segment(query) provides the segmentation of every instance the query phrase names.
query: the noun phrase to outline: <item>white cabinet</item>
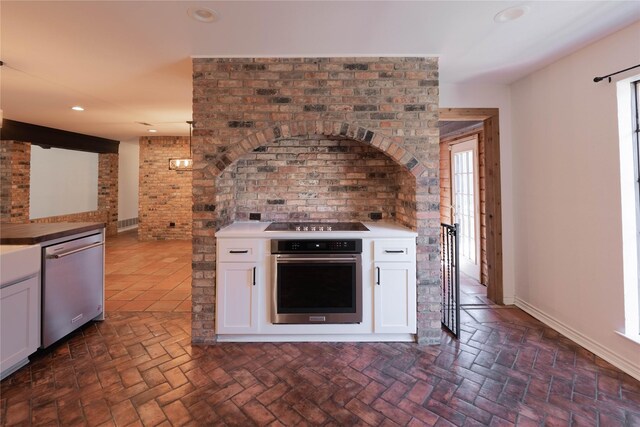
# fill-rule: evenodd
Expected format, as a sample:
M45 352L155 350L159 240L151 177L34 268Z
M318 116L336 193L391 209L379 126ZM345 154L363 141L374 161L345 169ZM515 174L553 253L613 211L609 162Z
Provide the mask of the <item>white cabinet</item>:
M253 333L258 331L258 320L259 310L258 303L259 295L257 282L261 274L261 267L254 263L219 263L217 271L218 282L217 289L217 333Z
M259 306L260 290L264 283L265 279L264 275L266 263L262 259L265 241L254 239L217 239L217 284L216 307L216 333L221 334L247 334L259 331L259 315L261 311Z
M383 261L398 262L415 260L415 248L416 244L415 239L385 239L383 240L378 240L374 241L374 260L379 262Z
M215 327L219 342L343 341L357 341L414 342L416 332L416 233L394 226L383 227L379 224L367 224L371 232L339 232L303 234L299 232L263 232L264 223L260 224L236 224L217 233ZM287 239L300 240L317 238L328 239L362 239L362 321L358 323L280 324L273 323L271 315L274 301L274 258L271 254L271 239Z
M256 239L218 239L218 262L239 262L258 261L261 254L262 242Z
M2 373L2 378L28 362L28 356L36 351L40 343L40 327L39 323L40 315L39 284L38 275L16 284L0 289L0 330L2 342L0 348L0 362Z
M0 246L0 379L4 378L28 362L28 356L35 352L40 344L40 246Z
M374 333L416 333L416 293L415 264L410 262L380 262L374 264L375 281L374 290Z
M374 279L374 333L416 333L417 292L416 285L415 239L397 239L392 240L374 240Z

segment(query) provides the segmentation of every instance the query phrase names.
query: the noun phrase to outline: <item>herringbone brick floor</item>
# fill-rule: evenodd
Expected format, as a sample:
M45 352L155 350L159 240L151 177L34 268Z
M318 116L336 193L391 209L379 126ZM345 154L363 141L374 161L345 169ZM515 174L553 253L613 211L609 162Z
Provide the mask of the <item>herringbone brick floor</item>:
M51 348L37 353L29 365L0 383L0 425L108 426L311 425L441 425L549 425L640 426L640 383L516 309L488 307L483 287L464 282L461 341L453 341L444 332L441 346L428 347L411 344L311 344L222 344L200 347L190 345L190 314L165 312L189 309L189 242L138 242L133 233L125 233L107 242L107 320L84 327Z
M459 342L444 335L440 346L422 346L406 343L248 343L193 346L190 342L190 318L188 313L133 312L110 313L104 322L90 324L53 347L35 355L29 365L1 382L1 425L117 426L310 425L345 426L377 425L430 426L640 426L640 383L515 308L479 309L469 310Z

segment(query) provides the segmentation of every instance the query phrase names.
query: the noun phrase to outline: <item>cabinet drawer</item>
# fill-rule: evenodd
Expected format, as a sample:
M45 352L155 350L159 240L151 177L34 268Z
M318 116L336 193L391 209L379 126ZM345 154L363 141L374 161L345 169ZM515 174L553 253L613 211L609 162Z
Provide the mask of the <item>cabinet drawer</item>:
M239 262L256 261L259 259L260 251L260 246L261 240L253 239L219 239L217 247L218 256L217 258L218 262Z
M403 262L415 260L415 246L416 244L414 239L392 239L388 240L378 240L374 241L374 261L394 261Z

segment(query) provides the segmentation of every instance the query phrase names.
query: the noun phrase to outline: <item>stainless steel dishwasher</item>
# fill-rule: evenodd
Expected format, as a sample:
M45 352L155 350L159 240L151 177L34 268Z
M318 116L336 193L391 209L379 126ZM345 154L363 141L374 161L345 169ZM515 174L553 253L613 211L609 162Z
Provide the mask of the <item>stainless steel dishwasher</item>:
M42 294L42 347L47 347L66 335L103 313L103 270L104 260L103 233L96 234L43 247Z

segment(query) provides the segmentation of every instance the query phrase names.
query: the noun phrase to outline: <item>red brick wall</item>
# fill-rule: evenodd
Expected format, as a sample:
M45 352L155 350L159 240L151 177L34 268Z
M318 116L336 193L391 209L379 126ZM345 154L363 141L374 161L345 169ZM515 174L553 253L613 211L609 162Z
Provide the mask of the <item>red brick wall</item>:
M342 138L329 138L318 134L303 138L282 139L254 150L226 169L223 176L235 184L235 220L249 220L249 212L260 212L264 221L368 221L370 212L381 212L384 220L393 221L396 216L398 192L401 186L400 175L407 175L414 183L416 178L378 150L353 140ZM415 217L410 226L415 227Z
M29 217L30 166L30 144L16 141L0 141L0 209L1 221L6 222L27 222Z
M417 240L418 292L418 342L437 343L440 339L439 197L438 174L438 70L436 58L247 58L225 59L198 58L193 60L194 169L193 174L193 292L192 341L197 342L214 342L216 230L235 219L237 205L229 197L231 185L228 171L258 148L277 144L283 140L323 137L348 139L381 152L410 173L412 178L399 177L397 184L401 187L397 205L402 215L402 222L412 224L419 235Z
M0 141L0 194L2 221L18 223L32 222L37 223L70 222L102 222L106 224L106 235L117 235L118 193L118 155L113 153L109 154L99 154L98 177L98 209L94 211L77 213L29 220L30 178L30 164L31 144L26 142L8 141Z
M144 137L139 140L140 171L139 176L139 213L138 236L140 240L147 240L190 239L192 224L192 195L191 191L192 171L183 171L169 170L169 158L189 158L189 137ZM171 228L170 223L176 225Z

